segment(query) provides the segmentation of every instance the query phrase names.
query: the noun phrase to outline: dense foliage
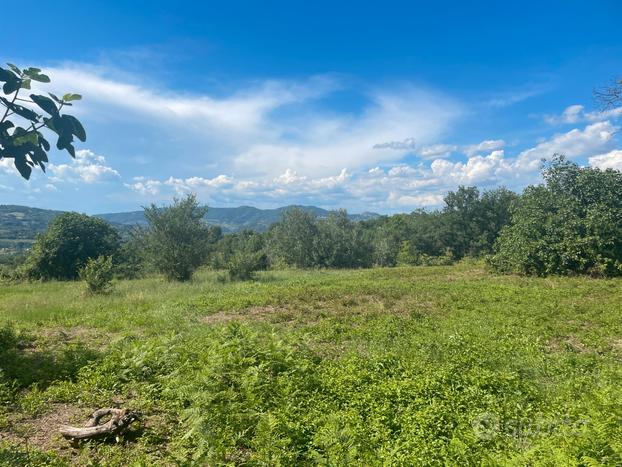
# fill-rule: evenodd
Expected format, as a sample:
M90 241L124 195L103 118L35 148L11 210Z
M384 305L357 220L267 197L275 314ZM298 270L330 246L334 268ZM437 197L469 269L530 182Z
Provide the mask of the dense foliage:
M589 274L599 276L611 276L622 275L622 173L618 171L578 166L561 157L557 157L544 169L545 185L527 187L512 215L512 223L504 229L496 244L496 253L491 259L491 264L499 271L538 275L559 274Z
M71 115L61 113L64 107L71 106L73 101L80 100L81 95L69 93L60 98L50 93L49 97L38 94L30 94L28 98L20 97L20 90L30 90L32 82L49 83L51 79L37 68L21 69L9 63L7 69L0 67L0 83L3 83L2 91L6 97L0 97L0 108L4 107L0 121L0 158L13 158L15 166L23 178L29 179L33 167L38 166L45 171L45 165L48 161L48 152L51 146L40 130L45 128L57 135L56 149L65 150L75 159L74 136L84 143L86 139L86 132L78 119Z
M272 263L298 267L351 268L377 266L444 264L469 256L479 257L490 253L500 230L510 221L510 206L519 197L512 192L502 188L481 193L476 187L461 187L455 192L450 192L445 199L445 206L442 210L433 212L418 210L410 214L401 214L380 217L372 220L355 222L349 219L345 211L332 212L325 218L318 218L306 211L294 209L285 212L281 221L273 225L267 234L268 254Z
M82 214L74 213L63 213L54 219L45 233L38 235L36 240L24 266L23 272L28 278L37 279L77 279L80 272L90 258L113 255L118 251L120 240L118 232L108 223L100 219Z
M281 220L273 224L267 232L244 231L223 235L219 226L209 225L205 222L207 208L200 206L193 194L166 207L149 206L143 213L150 225L130 231L127 225L119 231L123 241L118 249L119 238L110 226L99 220L90 220L100 226L105 225L114 245L101 251L81 246L79 236L67 231L68 239L61 239L61 232L55 224L36 242L28 260L28 276L36 278L74 278L87 259L114 253L113 261L116 277L135 278L154 270L173 280L188 280L199 266L205 265L229 272L230 279L241 280L252 279L255 271L285 267L308 268L365 268L374 266L447 265L464 258L487 258L491 266L498 272L534 275L565 274L589 274L595 276L613 276L622 274L622 175L619 171L580 167L560 156L543 166L544 184L528 187L521 196L504 188L485 191L463 186L445 196L443 208L435 211L417 210L409 214L399 214L355 221L342 209L318 218L313 210L294 207L284 211ZM62 242L68 250L76 248L80 259L71 260L72 253L54 253ZM73 219L73 230L85 216L66 214L56 219ZM10 265L16 261L7 259L1 271L1 276L11 278Z
M97 258L90 258L84 267L80 271L80 278L85 281L88 289L91 293L104 293L109 291L112 286L112 280L114 276L112 256L100 256Z
M170 280L184 281L191 279L193 272L200 266L206 262L210 250L210 246L220 234L220 229L214 229L203 222L203 218L207 211L207 207L203 207L198 204L196 196L190 195L183 199L175 199L172 205L161 208L153 204L145 209L145 216L149 224L143 235L144 248L150 260L158 271L165 275Z

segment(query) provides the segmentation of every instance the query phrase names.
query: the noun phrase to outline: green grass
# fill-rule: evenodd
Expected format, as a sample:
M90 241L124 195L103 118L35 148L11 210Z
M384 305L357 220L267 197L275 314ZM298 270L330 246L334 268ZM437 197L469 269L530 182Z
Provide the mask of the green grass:
M579 278L527 278L491 275L474 263L447 267L403 268L350 271L285 271L261 273L255 282L229 283L219 273L201 272L191 284L171 284L157 278L118 282L110 295L89 297L80 283L45 283L5 285L0 289L0 327L9 325L0 334L0 436L0 462L9 465L226 465L618 465L622 463L622 281ZM117 404L141 411L144 420L120 442L90 442L73 449L46 425L82 424L94 409Z

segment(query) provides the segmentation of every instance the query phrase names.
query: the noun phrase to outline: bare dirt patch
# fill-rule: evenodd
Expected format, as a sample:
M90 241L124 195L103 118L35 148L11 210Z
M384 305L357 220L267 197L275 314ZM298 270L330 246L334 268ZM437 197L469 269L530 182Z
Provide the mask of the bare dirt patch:
M221 311L198 318L201 323L210 325L224 323L235 320L246 321L272 321L276 318L281 318L294 319L293 311L285 306L277 306L269 305L267 306L256 306L240 311ZM280 321L283 319L277 319Z
M64 440L60 434L59 429L60 425L82 425L88 418L92 412L90 409L68 404L52 404L47 412L41 415L34 417L26 417L22 415L15 416L10 419L8 429L0 432L0 440L6 440L17 444L35 447L44 451L64 449L69 448L69 444Z
M593 351L583 344L579 339L574 336L568 336L560 338L554 338L548 341L546 347L549 352L561 352L569 350L573 352L583 354L590 353Z

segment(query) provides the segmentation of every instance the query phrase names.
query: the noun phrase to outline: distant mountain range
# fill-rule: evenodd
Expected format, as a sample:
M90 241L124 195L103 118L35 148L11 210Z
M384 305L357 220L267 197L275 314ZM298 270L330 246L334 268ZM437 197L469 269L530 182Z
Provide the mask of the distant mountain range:
M50 210L14 205L0 205L0 249L18 250L28 248L33 241L36 234L45 230L50 222L63 211ZM321 218L328 216L330 211L313 206L287 206L274 209L260 209L248 206L243 206L232 208L210 208L205 218L206 223L220 225L224 232L233 232L246 229L258 231L266 231L272 223L278 222L284 211L293 207L297 207L310 212ZM101 214L97 216L122 229L135 225L145 225L146 221L142 210L130 212L112 213ZM360 214L353 214L348 216L353 220L366 220L376 218L379 214L368 212Z

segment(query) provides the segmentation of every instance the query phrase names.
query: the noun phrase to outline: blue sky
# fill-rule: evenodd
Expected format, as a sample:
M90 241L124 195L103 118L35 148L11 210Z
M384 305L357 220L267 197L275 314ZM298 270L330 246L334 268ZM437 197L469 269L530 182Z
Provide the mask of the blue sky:
M622 75L622 38L619 27L622 2L600 1L480 2L351 2L347 1L181 2L142 1L30 2L21 16L28 21L3 22L1 61L44 68L52 78L51 90L80 92L85 98L73 109L86 126L88 137L74 161L66 153L53 153L48 174L36 173L28 183L19 179L8 160L0 161L0 202L95 213L136 209L151 202L162 203L192 191L207 205L275 207L295 203L387 213L439 206L445 193L463 184L489 188L502 185L517 190L537 181L540 159L561 152L581 164L622 169L622 142L617 130L622 121L622 108L601 112L591 96L594 88Z

